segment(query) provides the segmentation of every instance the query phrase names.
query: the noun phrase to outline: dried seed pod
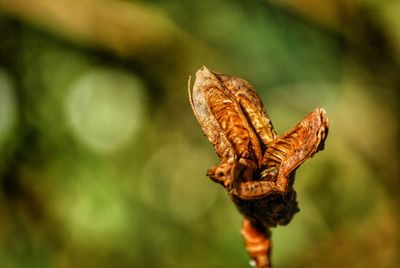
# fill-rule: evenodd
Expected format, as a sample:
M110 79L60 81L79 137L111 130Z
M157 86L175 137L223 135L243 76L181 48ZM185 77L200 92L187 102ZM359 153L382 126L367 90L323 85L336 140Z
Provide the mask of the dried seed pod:
M189 88L189 98L194 112L200 124L221 160L220 164L209 169L207 175L214 181L223 185L227 190L232 200L244 217L242 233L246 245L246 249L258 268L270 267L270 236L268 228L289 223L294 215L299 211L293 186L296 169L306 160L322 149L328 133L329 123L324 110L320 107L314 110L292 129L283 135L278 137L258 95L251 85L240 78L214 73L203 67L197 72L192 95Z

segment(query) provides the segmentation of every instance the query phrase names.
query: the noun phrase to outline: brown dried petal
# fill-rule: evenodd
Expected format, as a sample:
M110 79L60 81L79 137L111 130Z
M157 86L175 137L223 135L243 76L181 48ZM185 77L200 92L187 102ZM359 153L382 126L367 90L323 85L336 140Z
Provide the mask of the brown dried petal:
M232 93L226 89L217 76L210 72L207 68L203 67L196 74L196 79L193 88L193 92L190 98L193 110L206 135L214 147L222 162L232 161L238 158L244 158L253 160L258 163L261 163L262 153L261 148L257 137L250 126L237 101Z
M269 143L277 137L277 135L274 129L271 121L266 111L260 98L254 88L246 81L240 78L221 74L214 73L221 81L225 87L233 94L241 106L250 123L262 141L263 144L265 145Z
M268 167L275 166L279 166L279 173L277 181L277 184L289 177L291 173L297 169L305 160L313 156L317 152L323 149L325 140L328 133L329 123L324 109L318 108L308 114L305 118L292 129L277 139L270 143L264 155L263 166Z
M209 140L214 146L217 153L222 162L232 161L236 158L236 154L234 148L217 120L212 113L208 103L209 93L208 91L204 90L206 85L207 87L211 84L218 84L212 76L205 76L201 79L196 79L193 88L192 95L189 87L189 99L194 113L204 132ZM199 70L195 76L200 76Z

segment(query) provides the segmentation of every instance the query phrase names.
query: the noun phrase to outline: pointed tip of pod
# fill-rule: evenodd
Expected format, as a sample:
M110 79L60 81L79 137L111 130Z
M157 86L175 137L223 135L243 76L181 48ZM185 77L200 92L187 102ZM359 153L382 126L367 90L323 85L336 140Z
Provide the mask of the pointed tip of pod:
M210 71L204 64L200 69L201 70Z
M326 128L329 128L329 121L327 116L326 113L325 109L324 109L320 107L319 106L316 110L319 112L321 119L322 123L324 124Z
M321 114L325 116L326 116L326 110L324 108L320 107L319 106L316 110Z
M218 88L222 87L222 85L215 74L204 66L196 71L196 75L195 80L193 86L193 92L196 91L201 91L209 89L211 85L212 86Z
M204 76L208 76L212 73L208 68L203 65L196 73L196 77Z
M329 125L329 120L326 114L326 112L324 108L318 107L315 111L318 113L321 126L320 125L320 129L318 132L318 137L320 141L320 142L317 148L316 152L323 150L325 146L325 141L328 135L330 126Z

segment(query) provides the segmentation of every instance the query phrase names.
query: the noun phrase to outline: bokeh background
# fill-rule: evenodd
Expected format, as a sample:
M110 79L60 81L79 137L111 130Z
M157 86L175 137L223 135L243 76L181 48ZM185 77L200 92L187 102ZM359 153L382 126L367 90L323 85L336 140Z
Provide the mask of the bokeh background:
M249 267L239 231L242 220L223 189L205 176L206 169L219 161L192 114L187 95L187 79L203 65L213 70L241 77L251 82L259 92L278 132L283 133L316 107L325 107L330 119L331 127L325 150L306 162L298 172L295 185L301 210L290 224L273 230L273 262L278 267L399 267L399 193L400 7L400 1L344 0L205 1L15 0L0 0L0 267L164 267Z

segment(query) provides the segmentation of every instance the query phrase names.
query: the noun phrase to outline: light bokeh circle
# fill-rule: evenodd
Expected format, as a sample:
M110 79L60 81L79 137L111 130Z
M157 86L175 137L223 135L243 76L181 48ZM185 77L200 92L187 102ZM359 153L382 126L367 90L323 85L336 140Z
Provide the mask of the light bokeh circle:
M71 85L69 94L66 99L65 107L67 120L78 140L85 145L96 152L105 153L116 150L129 141L137 133L143 123L146 107L145 88L144 84L138 77L131 73L124 71L104 68L91 70L81 76Z

